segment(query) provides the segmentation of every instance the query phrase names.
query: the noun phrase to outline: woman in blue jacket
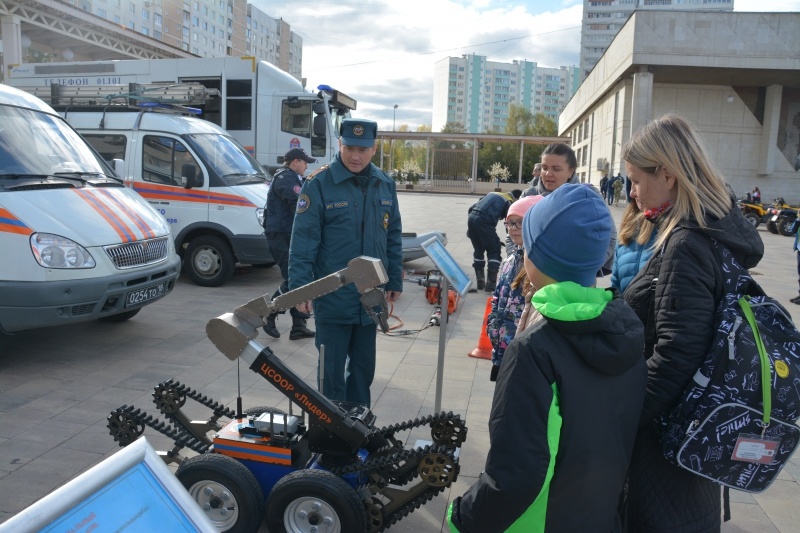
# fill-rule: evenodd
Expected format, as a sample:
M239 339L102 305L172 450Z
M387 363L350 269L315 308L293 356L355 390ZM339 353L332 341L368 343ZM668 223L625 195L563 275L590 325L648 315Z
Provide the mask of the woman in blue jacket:
M650 223L644 224L645 220L643 214L636 201L629 203L623 215L620 227L611 274L611 286L623 293L631 281L644 266L652 255L657 232L655 225Z

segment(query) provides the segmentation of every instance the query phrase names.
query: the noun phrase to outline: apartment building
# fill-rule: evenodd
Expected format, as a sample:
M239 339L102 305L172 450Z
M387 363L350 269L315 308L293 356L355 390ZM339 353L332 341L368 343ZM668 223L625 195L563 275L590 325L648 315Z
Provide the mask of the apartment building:
M65 3L88 14L87 21L91 27L100 27L104 21L142 36L156 47L162 44L168 58L170 47L200 57L242 56L251 55L273 64L301 80L302 62L302 38L291 30L290 25L281 19L272 17L245 0L65 0ZM30 29L28 21L21 17L16 22L21 32L22 58L24 62L63 61L94 61L99 50L87 46L93 39L69 48L55 43L61 41L57 35ZM65 5L63 18L68 21L74 16ZM57 4L46 4L51 9L59 9ZM39 0L32 0L37 6ZM27 27L31 35L25 33Z
M670 10L693 11L733 11L734 0L584 0L581 35L580 68L582 81L588 75L632 13L636 10Z
M520 59L507 62L490 61L485 56L473 55L463 55L459 57L449 57L436 62L434 69L433 108L432 129L439 132L446 122L462 123L467 133L504 132L510 105L519 105L535 113L542 112L557 122L559 114L579 86L579 70L577 66L554 68L541 67L535 62Z

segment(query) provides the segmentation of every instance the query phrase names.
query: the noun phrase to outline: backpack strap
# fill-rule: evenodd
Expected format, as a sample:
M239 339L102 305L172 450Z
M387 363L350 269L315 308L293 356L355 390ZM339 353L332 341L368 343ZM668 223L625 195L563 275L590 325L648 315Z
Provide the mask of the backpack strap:
M756 319L751 308L747 297L741 297L738 302L747 321L751 328L760 359L763 414L762 439L766 430L770 423L771 409L771 382L772 384L770 362L763 343Z

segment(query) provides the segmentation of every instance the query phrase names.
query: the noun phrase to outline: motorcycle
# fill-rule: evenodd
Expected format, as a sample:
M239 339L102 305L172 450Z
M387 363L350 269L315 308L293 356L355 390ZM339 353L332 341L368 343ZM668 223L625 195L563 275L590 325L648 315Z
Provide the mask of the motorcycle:
M793 208L785 208L777 211L773 216L771 221L775 226L780 234L786 236L794 236L793 228L798 216L798 210Z
M780 211L786 209L795 209L795 219L796 217L796 209L785 203L784 197L778 197L772 202L772 207L768 209L766 227L769 232L775 234L780 234L781 232L779 228L778 222L780 218L779 215Z

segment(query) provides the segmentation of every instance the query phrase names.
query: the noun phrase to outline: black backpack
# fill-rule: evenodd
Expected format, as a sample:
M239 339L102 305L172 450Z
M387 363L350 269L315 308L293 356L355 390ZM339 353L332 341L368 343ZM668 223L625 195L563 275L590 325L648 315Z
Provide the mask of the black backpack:
M727 488L756 493L767 489L790 458L800 442L800 429L796 424L800 411L800 335L789 314L776 300L767 296L747 271L736 260L728 248L711 238L725 281L725 293L717 309L715 321L716 333L705 360L673 409L657 421L665 457L674 464L725 486L726 520L729 516Z

